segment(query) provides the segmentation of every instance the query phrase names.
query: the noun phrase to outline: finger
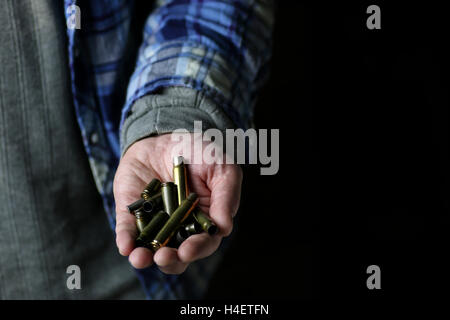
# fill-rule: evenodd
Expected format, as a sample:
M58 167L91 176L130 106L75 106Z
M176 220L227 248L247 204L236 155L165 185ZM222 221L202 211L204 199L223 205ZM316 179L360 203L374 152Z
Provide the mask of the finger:
M188 263L204 258L212 254L219 247L222 237L218 235L211 236L207 233L202 233L200 234L192 235L183 242L178 249L178 255L179 259L183 262Z
M223 165L214 171L214 175L211 184L211 202L209 214L212 219L218 226L220 235L227 236L231 233L233 226L233 218L237 212L238 206L239 208L242 181L242 171L240 167L236 165Z
M136 221L134 215L130 214L126 206L136 200L135 193L125 192L123 189L125 185L134 185L128 181L127 183L128 176L119 174L119 171L116 175L114 183L114 196L116 204L116 244L121 255L128 256L134 248L135 245L134 240L137 236L137 232ZM122 181L122 183L118 183L118 181Z
M139 248L134 249L129 256L129 261L132 265L134 267L137 269L142 269L150 266L153 262L153 254L149 249L141 247L137 247Z
M188 263L183 262L179 259L176 248L163 247L156 252L154 256L154 261L158 266L161 271L167 274L179 274L185 271L188 265Z
M120 254L124 256L128 256L133 249L135 245L134 240L137 236L137 230L136 226L135 217L129 213L122 211L118 211L116 215L116 244L118 248Z

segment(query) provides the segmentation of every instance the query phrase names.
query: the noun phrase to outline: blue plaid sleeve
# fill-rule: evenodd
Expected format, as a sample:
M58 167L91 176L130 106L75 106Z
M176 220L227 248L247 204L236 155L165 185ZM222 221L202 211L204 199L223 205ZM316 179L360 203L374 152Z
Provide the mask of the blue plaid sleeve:
M158 6L147 19L135 70L129 82L126 103L122 112L121 125L129 114L131 105L139 98L161 87L174 86L183 86L202 91L210 98L221 106L238 127L246 128L251 126L255 96L266 71L271 53L271 37L273 21L273 1L253 0L239 0L231 1L209 0L161 0Z

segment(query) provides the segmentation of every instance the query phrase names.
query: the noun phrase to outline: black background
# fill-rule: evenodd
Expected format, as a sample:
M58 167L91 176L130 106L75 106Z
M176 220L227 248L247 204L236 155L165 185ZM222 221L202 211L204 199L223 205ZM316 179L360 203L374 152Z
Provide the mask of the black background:
M208 298L265 298L420 297L444 297L448 287L449 207L449 61L446 7L428 2L421 5L409 2L389 1L307 4L295 1L279 1L275 29L271 79L262 92L256 110L256 123L259 128L280 128L280 170L276 176L260 176L258 167L247 168L236 234L227 258L213 280ZM381 290L368 290L366 286L366 268L373 263L381 268ZM375 3L381 7L381 30L370 30L366 27L367 7Z
M246 166L245 170L240 210L235 223L236 237L233 241L229 253L213 281L207 298L270 298L317 297L319 293L320 254L319 245L319 234L320 204L319 195L320 173L320 158L317 150L313 150L313 136L311 64L311 14L300 5L280 5L277 13L270 81L261 91L255 111L255 121L257 128L280 129L280 165L278 173L272 176L261 176L259 166Z

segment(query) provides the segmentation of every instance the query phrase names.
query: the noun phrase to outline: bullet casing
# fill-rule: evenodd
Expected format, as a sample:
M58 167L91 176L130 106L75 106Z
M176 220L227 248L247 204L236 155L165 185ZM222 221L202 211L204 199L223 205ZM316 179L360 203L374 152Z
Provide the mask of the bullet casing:
M178 248L185 239L186 241L186 238L184 234L182 236L182 231L184 231L184 225L180 226L171 238L169 242L165 245L167 246L175 248Z
M177 229L176 236L174 236L176 245L178 246L190 236L196 234L200 233L203 231L201 227L197 222L193 222L182 226ZM187 221L187 220L188 219L184 220Z
M193 211L193 216L196 221L201 227L204 231L211 235L213 235L217 233L218 229L217 227L208 217L200 208L195 208L194 213Z
M178 229L180 225L191 213L195 207L198 203L199 199L196 193L191 193L172 214L165 224L158 233L155 237L151 244L153 250L155 251L162 247L166 245L174 234Z
M189 194L187 181L187 176L186 167L184 163L183 157L177 157L174 159L173 172L174 182L177 188L178 198L178 204L181 205L181 203L188 195Z
M145 201L149 199L159 190L161 183L158 179L155 178L146 186L144 190L141 194L141 199L138 200L127 206L128 211L132 214L135 210L136 211L142 207Z
M174 183L172 182L166 182L168 183L163 183L161 186L161 190L162 198L164 209L165 212L170 215L177 209L178 205L177 193L177 189Z
M136 224L137 228L140 233L150 221L151 219L150 215L142 210L137 210L136 212L135 210Z
M140 199L127 206L128 211L131 213L142 208L143 204L145 201L144 199Z
M146 186L141 194L141 197L146 200L147 200L154 195L160 190L161 185L161 181L155 178Z
M201 233L203 230L199 223L195 221L192 223L188 224L184 226L184 229L187 235L189 236L195 234ZM196 210L195 208L194 210Z
M168 214L162 210L157 213L154 216L151 220L145 227L142 231L137 239L137 241L141 243L145 246L149 247L151 246L151 242L154 238L156 234L160 231L161 227L166 223L169 218Z
M161 207L162 203L162 193L160 192L152 196L147 200L144 201L142 207L144 211L149 213L154 212L155 212Z

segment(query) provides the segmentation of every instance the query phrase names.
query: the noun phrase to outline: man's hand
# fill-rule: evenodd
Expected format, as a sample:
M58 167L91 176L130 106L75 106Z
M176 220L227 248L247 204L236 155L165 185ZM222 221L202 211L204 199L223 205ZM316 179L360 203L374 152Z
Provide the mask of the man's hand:
M127 211L126 206L140 198L140 194L148 182L157 177L161 182L173 181L172 167L175 147L179 142L171 141L171 135L167 134L137 141L127 150L120 162L114 181L114 194L116 206L116 241L120 254L128 256L131 264L136 268L145 268L155 262L163 273L172 274L178 274L184 272L190 262L209 256L217 249L223 237L231 233L233 225L233 218L239 207L242 177L242 171L240 167L234 164L187 164L189 190L198 194L200 200L199 205L204 212L208 213L219 229L219 233L213 236L203 233L191 236L181 244L178 249L166 247L161 248L154 254L148 249L140 247L135 249L135 240L137 233L135 217Z

